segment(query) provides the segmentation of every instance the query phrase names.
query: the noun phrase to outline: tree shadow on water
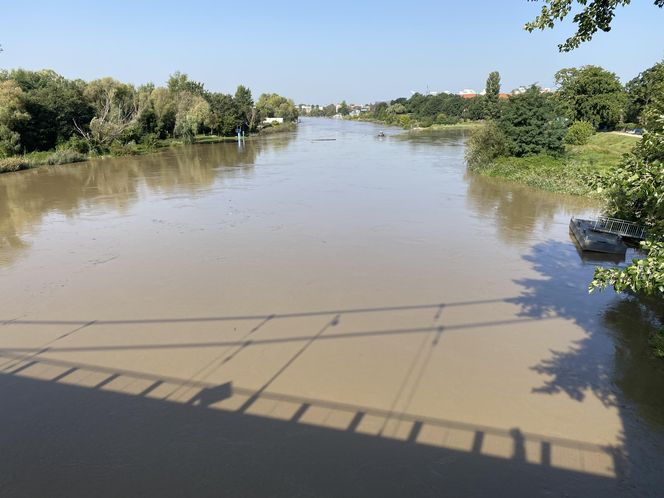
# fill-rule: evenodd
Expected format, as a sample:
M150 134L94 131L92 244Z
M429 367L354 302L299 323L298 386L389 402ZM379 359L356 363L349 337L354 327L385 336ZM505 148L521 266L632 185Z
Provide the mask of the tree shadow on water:
M544 377L543 384L533 387L533 393L551 395L563 393L579 403L592 393L606 406L617 410L623 426L620 447L609 449L613 452L617 475L623 486L632 492L648 494L654 489L661 489L664 484L664 438L664 362L653 358L648 347L648 335L659 325L656 313L641 300L633 296L620 296L611 291L589 294L587 285L591 281L596 264L607 266L612 263L598 261L592 264L582 260L572 244L558 241L546 241L533 247L531 253L523 256L537 273L538 277L515 280L524 290L520 296L510 301L521 307L520 315L535 318L555 316L572 321L584 330L584 337L574 341L566 351L551 350L549 356L532 366L533 370Z

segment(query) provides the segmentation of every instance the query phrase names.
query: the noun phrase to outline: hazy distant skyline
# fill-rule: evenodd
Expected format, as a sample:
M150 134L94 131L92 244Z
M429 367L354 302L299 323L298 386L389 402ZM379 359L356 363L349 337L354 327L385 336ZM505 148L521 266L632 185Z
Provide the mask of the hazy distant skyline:
M94 79L108 75L125 82L164 84L169 74L180 69L212 91L233 92L238 83L250 86L256 98L261 92L277 92L299 103L325 104L344 100L361 103L409 96L411 91L458 91L467 87L481 91L490 70L500 71L503 91L534 83L553 87L553 74L562 67L596 64L616 73L624 83L664 57L664 10L655 8L649 0L618 9L611 33L598 33L594 40L569 54L558 54L557 47L573 30L570 21L552 31L526 33L522 24L536 16L542 3L523 0L460 2L431 1L395 2L354 2L342 0L321 5L300 1L243 3L223 1L200 1L190 6L181 2L84 2L79 0L58 2L16 2L3 6L0 68L52 69L69 78Z

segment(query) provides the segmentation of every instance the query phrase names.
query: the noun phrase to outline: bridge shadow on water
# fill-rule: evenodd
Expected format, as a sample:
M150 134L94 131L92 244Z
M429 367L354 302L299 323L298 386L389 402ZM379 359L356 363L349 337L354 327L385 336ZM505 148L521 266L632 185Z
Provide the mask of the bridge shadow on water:
M651 362L644 366L643 329L653 323L639 302L607 295L589 297L578 273L592 273L592 267L580 266L572 245L546 241L525 256L539 276L518 281L523 293L513 298L468 302L312 311L302 313L139 320L73 320L69 321L7 320L0 327L0 339L4 327L71 326L71 330L36 348L0 347L0 496L286 496L599 496L648 495L662 484L661 452L640 421L641 415L657 425L661 407L664 381ZM397 393L399 398L408 382L414 392L439 341L447 331L533 323L558 318L573 320L587 334L567 351L553 351L532 368L543 377L541 385L533 386L532 397L563 393L580 402L591 393L608 406L617 407L625 425L621 447L609 447L526 432L517 427L501 428L415 415L396 408L385 409L275 392L275 381L314 345L324 341L399 336L424 338ZM275 345L293 342L297 347L259 388L248 389L231 381L217 384L189 377L168 376L146 372L138 364L135 371L49 356L50 352L77 354L91 351L114 355L130 350L152 351L161 348L225 347L221 366L255 345ZM147 324L181 325L255 319L258 324L234 340L175 344L130 344L90 346L59 346L58 341L99 325L117 327ZM516 304L520 311L516 319L346 332L335 331L346 315L430 309L435 322L447 308L496 304ZM258 338L256 333L276 320L324 317L323 327L309 335ZM616 349L607 351L607 334L612 334Z
M286 397L280 401L297 406L288 420L248 414L248 405L236 411L209 408L237 394L230 385L202 389L186 403L159 400L146 395L134 395L98 388L65 384L64 377L50 381L37 380L14 374L0 374L2 441L0 489L2 496L454 496L533 496L564 493L590 496L599 493L611 495L615 490L612 478L558 468L551 465L551 446L583 447L572 442L540 440L541 463L526 460L526 442L533 439L516 428L505 434L492 429L434 420L412 420L411 431L402 439L392 439L357 431L363 417L381 416L370 409ZM450 433L472 433L472 445L466 449L443 448L417 442L418 434L426 426ZM301 422L306 412L315 408L355 412L346 427L330 428ZM513 452L508 459L481 453L483 439L494 435L510 439ZM153 385L168 381L156 380Z

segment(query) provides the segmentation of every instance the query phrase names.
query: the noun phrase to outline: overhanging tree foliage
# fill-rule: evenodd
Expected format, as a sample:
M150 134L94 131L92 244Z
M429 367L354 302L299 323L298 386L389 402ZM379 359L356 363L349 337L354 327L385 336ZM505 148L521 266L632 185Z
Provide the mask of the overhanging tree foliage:
M625 121L635 123L641 120L644 109L649 105L653 98L664 93L664 61L660 61L651 67L647 69L631 80L625 86L628 101L627 104Z
M636 260L625 268L600 268L596 270L594 278L590 285L590 290L603 289L610 286L620 292L627 290L649 294L657 294L664 298L664 244L661 239L664 234L664 94L660 94L653 99L645 111L645 120L648 127L644 136L632 153L625 157L621 166L613 173L609 187L609 214L622 217L642 224L649 232L650 240L642 245L647 254L645 258Z
M525 29L530 32L537 29L541 30L554 28L557 22L564 20L571 12L576 3L581 7L581 11L574 15L573 21L577 26L576 33L569 38L562 44L558 45L560 52L568 52L578 47L582 43L591 40L595 33L599 30L606 32L610 31L616 7L629 5L631 0L543 0L540 14L531 22L525 24ZM660 8L664 6L664 0L654 0L654 5ZM539 0L528 0L534 2Z

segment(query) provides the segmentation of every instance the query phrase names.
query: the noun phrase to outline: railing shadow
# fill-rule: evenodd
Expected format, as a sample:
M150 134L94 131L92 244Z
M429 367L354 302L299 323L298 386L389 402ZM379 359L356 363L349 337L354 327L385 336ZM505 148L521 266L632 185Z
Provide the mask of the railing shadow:
M0 459L0 488L5 496L251 496L419 496L440 496L441 490L451 496L480 496L500 492L510 496L549 496L553 489L554 494L612 495L616 490L607 469L571 469L558 465L556 457L569 451L578 453L581 460L606 462L613 449L526 433L517 428L506 430L432 418L409 416L366 407L274 393L265 389L256 391L227 384L215 386L204 383L50 360L32 360L0 375L0 397L12 400L12 410L0 410L0 423L3 428L3 455ZM382 420L391 417L402 429L390 437L376 432ZM75 380L95 375L97 382L85 388ZM40 455L57 455L56 460L36 458ZM180 392L176 399L163 394ZM39 379L30 376L39 370Z

